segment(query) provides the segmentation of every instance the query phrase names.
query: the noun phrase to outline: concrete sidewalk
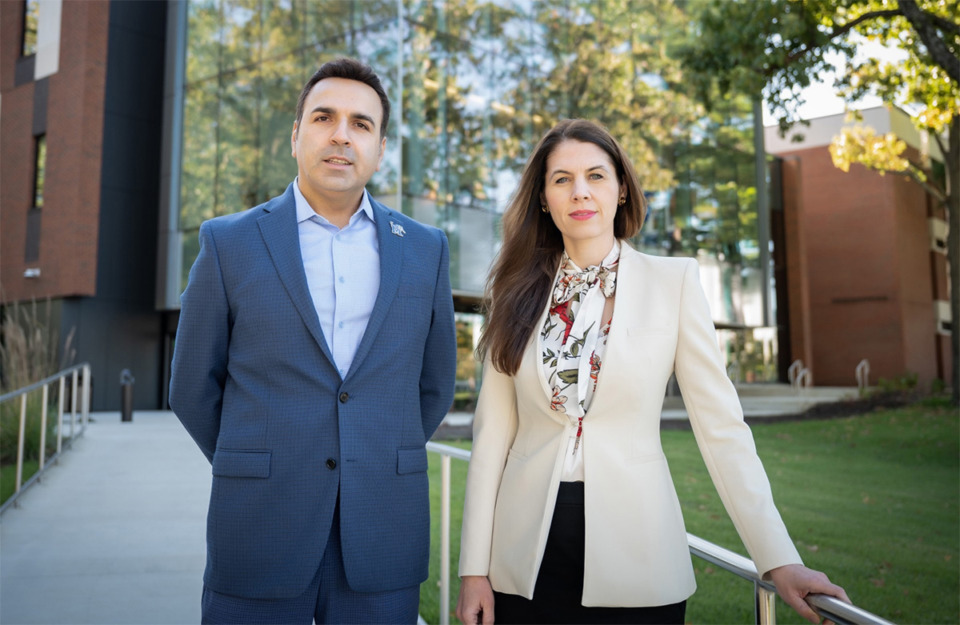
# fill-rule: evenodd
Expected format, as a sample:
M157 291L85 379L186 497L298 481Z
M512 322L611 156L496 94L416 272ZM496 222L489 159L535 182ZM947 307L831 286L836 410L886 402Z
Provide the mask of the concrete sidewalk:
M211 482L210 467L172 412L135 411L133 423L121 423L118 413L93 413L87 430L46 474L19 499L19 507L9 508L0 519L0 623L7 625L34 623L55 624L198 624L205 557L205 519ZM748 418L794 415L814 404L856 394L854 389L810 389L799 394L783 387L741 389L741 400ZM469 433L472 413L450 413L436 438ZM679 398L666 398L664 406L664 428L687 419Z
M33 623L66 624L161 624L198 623L205 556L205 519L210 487L210 466L172 413L136 411L133 423L120 423L119 413L93 413L86 431L37 484L21 495L18 507L8 509L0 519L0 621L5 625Z
M761 421L765 419L781 419L794 417L819 404L836 402L858 397L858 390L854 387L813 387L796 391L786 384L769 384L747 384L736 387L747 422ZM435 438L464 438L470 436L473 414L469 412L451 412L447 416ZM683 428L688 417L681 396L669 396L664 399L662 414L662 428Z

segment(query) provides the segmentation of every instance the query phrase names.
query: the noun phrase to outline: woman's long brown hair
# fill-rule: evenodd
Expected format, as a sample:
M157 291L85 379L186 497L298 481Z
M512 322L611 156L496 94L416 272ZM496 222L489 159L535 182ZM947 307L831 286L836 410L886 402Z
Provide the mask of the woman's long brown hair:
M478 353L482 359L489 353L492 364L499 371L513 376L518 370L523 354L547 301L563 249L563 240L549 213L541 212L541 199L545 184L546 162L553 150L562 142L570 140L596 144L607 154L616 168L618 183L626 185L625 204L618 207L614 222L614 234L617 239L634 237L644 222L646 211L646 202L634 168L624 150L605 128L588 120L572 119L560 122L546 133L525 165L519 185L503 217L502 247L488 278L485 297L487 323L478 346Z

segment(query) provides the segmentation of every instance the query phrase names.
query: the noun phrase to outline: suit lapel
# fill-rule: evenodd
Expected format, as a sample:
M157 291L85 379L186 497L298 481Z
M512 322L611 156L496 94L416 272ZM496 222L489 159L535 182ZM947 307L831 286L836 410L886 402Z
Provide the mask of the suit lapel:
M264 206L264 214L257 220L263 239L283 285L311 335L317 343L331 364L335 363L323 334L307 283L299 243L299 234L292 183L283 195Z
M563 425L567 423L568 419L565 413L558 412L550 409L553 398L553 391L544 372L543 355L542 330L549 312L552 296L552 287L547 300L534 328L521 362L521 370L517 372L517 377L521 378L520 385L532 390L534 386L539 386L542 398L538 405L544 406L544 413L559 424Z
M628 330L632 316L642 310L639 297L643 289L641 282L645 278L639 263L642 256L622 240L616 290L616 296L611 325L597 382L589 412L603 413L597 409L611 392L606 390L604 373L609 370L628 370L635 366L635 359L631 360L632 355L622 350L629 345Z
M392 232L391 218L394 212L370 198L371 205L374 213L379 247L380 267L380 283L377 297L366 328L347 376L356 371L370 350L385 319L398 290L402 269L404 237ZM398 221L395 217L393 224Z

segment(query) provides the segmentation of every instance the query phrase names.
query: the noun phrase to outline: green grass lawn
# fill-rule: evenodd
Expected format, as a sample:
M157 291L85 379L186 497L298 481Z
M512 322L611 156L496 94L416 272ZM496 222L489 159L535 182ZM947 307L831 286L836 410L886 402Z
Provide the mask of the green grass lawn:
M960 623L960 414L944 402L933 400L912 406L843 419L757 425L752 429L780 511L807 566L825 571L860 607L897 623ZM711 483L690 431L665 431L662 437L690 533L742 554L747 555ZM753 623L752 584L694 558L699 590L688 602L688 623ZM428 623L439 623L439 524L440 462L436 454L430 454L433 527L430 579L421 586L421 614ZM453 459L451 562L452 582L451 613L454 609L459 585L456 576L466 463ZM779 623L805 623L785 604L778 600L777 617Z
M16 464L0 465L0 503L4 502L15 492L16 486ZM25 483L35 474L39 467L39 462L35 460L28 460L24 462L22 473L22 483Z

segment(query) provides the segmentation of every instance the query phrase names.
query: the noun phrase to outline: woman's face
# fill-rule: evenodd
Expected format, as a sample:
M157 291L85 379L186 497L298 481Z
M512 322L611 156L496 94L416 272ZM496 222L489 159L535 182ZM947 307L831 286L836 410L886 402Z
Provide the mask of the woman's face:
M608 238L612 247L614 235L614 220L620 198L625 196L625 187L618 180L614 164L606 152L595 144L568 139L557 145L547 159L545 181L541 200L548 208L554 223L563 236L565 246L588 244L593 241L602 242Z

